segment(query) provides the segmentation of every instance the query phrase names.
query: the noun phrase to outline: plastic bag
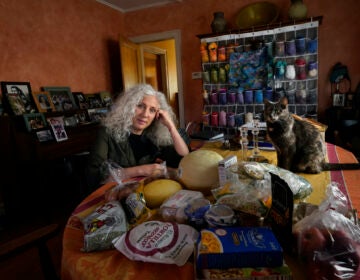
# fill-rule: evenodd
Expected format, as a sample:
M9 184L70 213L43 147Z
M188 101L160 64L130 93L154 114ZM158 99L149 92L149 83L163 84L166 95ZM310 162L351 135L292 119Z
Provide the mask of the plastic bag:
M268 172L270 172L278 176L286 182L289 186L293 193L294 200L300 200L305 198L311 194L313 190L311 185L305 178L285 169L277 167L277 166L271 164L263 163L258 163Z
M113 248L112 240L117 237L125 233L128 229L128 225L125 213L119 201L111 201L113 202L108 202L98 207L90 214L82 220L83 225L84 229L84 245L82 249L85 252L97 251L109 249Z
M228 206L234 210L240 211L249 214L259 217L265 217L271 206L272 199L271 184L271 177L269 173L265 171L263 167L256 162L243 162L231 169L238 174L237 178L227 182L224 186L212 190L212 194L216 200L216 204L223 204Z
M345 197L337 187L336 184L329 184L327 192L327 197L318 208L293 226L293 233L296 242L295 247L297 254L304 260L308 267L308 272L312 279L333 280L353 279L355 276L360 277L360 272L359 268L360 262L360 228L350 219L335 209L348 213L344 209ZM335 200L342 198L340 202Z

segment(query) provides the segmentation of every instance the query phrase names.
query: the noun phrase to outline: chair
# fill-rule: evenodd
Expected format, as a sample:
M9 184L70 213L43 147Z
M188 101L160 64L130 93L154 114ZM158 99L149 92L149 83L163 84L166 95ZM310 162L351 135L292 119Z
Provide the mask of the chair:
M40 259L42 271L46 280L55 280L59 279L57 274L49 251L46 242L57 234L59 233L60 228L58 224L50 224L23 235L19 237L13 239L0 245L0 261L7 259L27 250L33 247L37 247Z

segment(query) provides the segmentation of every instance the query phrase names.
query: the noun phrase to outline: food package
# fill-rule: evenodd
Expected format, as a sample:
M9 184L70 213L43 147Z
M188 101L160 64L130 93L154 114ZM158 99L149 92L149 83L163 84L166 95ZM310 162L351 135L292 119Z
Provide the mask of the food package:
M238 175L235 179L229 181L223 186L218 188L212 189L212 194L216 200L216 204L222 204L227 205L234 210L239 211L259 217L265 217L271 206L272 197L271 188L271 176L256 162L242 162L232 167L232 171Z
M312 279L332 280L355 279L359 279L360 275L360 227L343 214L337 211L337 209L344 212L344 206L343 201L339 205L339 201L335 201L339 197L339 190L335 191L333 183L328 186L328 197L320 204L318 208L298 222L293 227L293 233L295 241L295 250L308 267L308 272Z
M171 221L181 223L186 223L187 218L184 212L185 207L192 201L198 198L204 198L202 192L189 190L183 190L180 190L164 201L160 207L159 212L162 217L165 221Z
M266 227L220 227L216 228L201 229L200 236L196 248L196 265L198 270L209 269L222 269L248 267L277 267L282 266L284 261L283 256L283 250L271 229Z
M148 221L136 226L123 235L113 241L114 247L131 260L137 260L147 262L170 264L174 264L181 266L185 264L190 256L193 254L194 246L199 234L195 229L187 225L168 222L156 221Z
M96 208L92 213L85 217L82 221L84 229L84 245L82 250L85 252L97 251L109 249L113 248L112 240L117 237L125 233L128 229L128 225L125 213L119 201L111 201L113 202L108 202Z
M311 184L305 178L285 169L277 167L277 166L271 164L263 163L258 163L268 172L270 172L278 176L286 182L293 192L294 200L301 200L307 197L311 194L313 190Z

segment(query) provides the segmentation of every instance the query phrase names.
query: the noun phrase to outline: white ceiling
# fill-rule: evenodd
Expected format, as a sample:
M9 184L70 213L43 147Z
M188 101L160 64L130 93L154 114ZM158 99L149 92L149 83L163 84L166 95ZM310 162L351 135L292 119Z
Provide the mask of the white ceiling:
M96 0L96 1L111 7L124 13L128 12L147 8L164 5L171 3L182 2L182 0Z

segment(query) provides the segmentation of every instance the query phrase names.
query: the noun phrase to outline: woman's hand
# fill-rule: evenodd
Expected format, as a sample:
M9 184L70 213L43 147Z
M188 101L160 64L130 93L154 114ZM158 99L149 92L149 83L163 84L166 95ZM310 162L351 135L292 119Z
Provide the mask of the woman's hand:
M160 109L159 109L157 113L156 118L158 120L169 129L170 132L171 130L171 129L175 128L175 124L173 122L167 111Z

